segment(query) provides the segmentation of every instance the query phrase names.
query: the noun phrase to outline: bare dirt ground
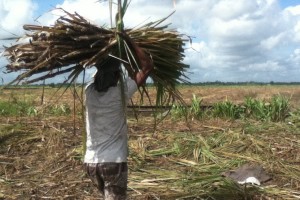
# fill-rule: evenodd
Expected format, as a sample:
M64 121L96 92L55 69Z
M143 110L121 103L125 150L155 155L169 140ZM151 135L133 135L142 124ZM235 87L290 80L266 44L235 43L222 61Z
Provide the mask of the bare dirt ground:
M80 115L70 116L56 116L22 117L17 116L7 117L0 117L1 128L0 143L0 199L102 199L85 174L81 159L82 143L82 136L84 129L84 125ZM218 119L206 119L199 121L194 121L188 124L184 120L178 121L167 119L154 130L154 122L152 117L141 117L137 122L133 117L129 117L129 147L131 151L129 159L129 186L128 191L129 199L175 199L181 197L185 199L197 199L193 194L194 185L189 186L177 185L171 185L184 173L188 173L194 163L188 163L186 154L181 153L178 158L167 153L156 156L145 155L141 150L151 151L168 146L168 142L172 141L172 133L208 136L220 131L229 134L238 132L249 131L240 121L233 121ZM246 87L222 86L218 87L206 86L204 87L188 87L180 89L186 101L189 102L193 94L203 98L203 104L212 104L219 101L229 100L239 103L243 101L245 96L250 96L254 98L269 98L275 94L281 94L291 98L293 108L299 108L300 98L300 88L296 86L252 86ZM287 138L282 140L290 141L289 145L284 145L279 141L274 156L283 160L289 160L293 165L300 164L299 135L299 127L291 130L280 124L266 126L256 122L249 122L254 124L255 129L250 131L273 135L269 139L281 138L281 133ZM33 98L37 105L41 99L41 90L25 91L4 91L0 99L27 98ZM285 178L285 174L280 174L272 180L272 185L276 185L299 191L300 187L299 177L292 180ZM72 106L73 96L69 91L59 99L50 99L54 94L52 90L46 92L45 101L67 102ZM275 163L267 171L276 171L279 164ZM186 165L177 165L181 158L181 163L187 161ZM277 194L276 199L285 199L278 196ZM81 108L77 102L79 112ZM176 171L172 171L176 164Z

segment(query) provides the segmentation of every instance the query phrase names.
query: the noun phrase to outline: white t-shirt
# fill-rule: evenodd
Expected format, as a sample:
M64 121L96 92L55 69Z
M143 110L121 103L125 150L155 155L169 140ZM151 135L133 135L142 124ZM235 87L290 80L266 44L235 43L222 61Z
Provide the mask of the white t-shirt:
M93 163L116 162L118 163L123 162L127 162L128 151L127 142L127 123L122 102L121 91L120 85L114 87L110 87L107 92L99 92L94 88L94 84L92 83L85 88L86 102L86 129L87 135L86 152L84 160L85 163ZM136 82L129 78L125 80L125 95L126 105L129 100L137 89Z

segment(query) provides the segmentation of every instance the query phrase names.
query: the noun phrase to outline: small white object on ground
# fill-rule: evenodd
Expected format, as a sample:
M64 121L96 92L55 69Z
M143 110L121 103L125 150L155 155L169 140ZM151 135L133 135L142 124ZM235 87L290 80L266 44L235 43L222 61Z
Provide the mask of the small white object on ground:
M253 177L249 177L247 178L243 181L238 181L239 184L243 184L250 183L253 185L255 184L256 185L261 185L260 182L257 178Z

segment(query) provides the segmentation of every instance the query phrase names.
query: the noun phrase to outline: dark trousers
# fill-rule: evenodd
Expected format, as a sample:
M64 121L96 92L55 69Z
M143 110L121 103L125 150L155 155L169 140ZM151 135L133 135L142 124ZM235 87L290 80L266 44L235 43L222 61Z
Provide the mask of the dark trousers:
M122 162L124 163L86 163L85 165L87 174L91 179L93 183L99 190L103 195L105 200L125 200L126 198L127 185L128 173L128 167L126 162Z

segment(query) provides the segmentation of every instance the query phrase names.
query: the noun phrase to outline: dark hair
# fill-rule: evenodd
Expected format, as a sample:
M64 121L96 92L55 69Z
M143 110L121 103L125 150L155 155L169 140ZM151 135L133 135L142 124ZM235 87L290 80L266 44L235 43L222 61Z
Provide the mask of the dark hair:
M102 63L100 64L96 64L97 70L96 74L94 78L94 85L95 89L99 92L106 92L110 86L111 87L116 86L119 80L120 74L120 62L118 59L110 57Z

